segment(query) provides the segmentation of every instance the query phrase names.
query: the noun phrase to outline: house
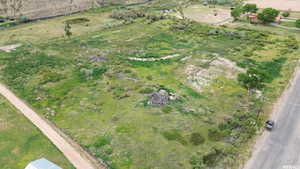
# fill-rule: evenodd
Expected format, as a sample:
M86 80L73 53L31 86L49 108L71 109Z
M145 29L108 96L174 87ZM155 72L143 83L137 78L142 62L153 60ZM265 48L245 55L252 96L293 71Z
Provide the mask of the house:
M258 19L258 14L253 14L249 16L249 18L252 23L262 23L262 21ZM280 24L282 17L280 16L278 16L276 17L274 22L278 24Z
M258 15L257 14L253 14L249 16L250 21L253 23L262 23L262 21L258 19Z
M25 169L62 169L62 168L51 162L44 158L43 158L33 161L27 165Z

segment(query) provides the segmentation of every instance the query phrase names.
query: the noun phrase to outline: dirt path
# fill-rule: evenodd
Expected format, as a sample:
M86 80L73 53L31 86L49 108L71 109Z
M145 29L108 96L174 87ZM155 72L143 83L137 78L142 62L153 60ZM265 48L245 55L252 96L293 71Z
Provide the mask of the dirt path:
M170 59L181 56L178 54L173 54L175 55L171 55L159 58L141 58L131 57L127 58L130 60L139 61L145 61L143 62L150 61L155 61L166 60Z
M107 168L103 165L97 164L95 159L88 155L88 153L83 150L79 145L74 142L70 142L70 139L65 137L67 136L61 134L61 131L57 131L58 129L54 127L46 120L41 117L35 112L13 93L7 88L4 85L0 84L0 94L1 94L13 105L27 118L39 129L40 129L43 134L48 137L48 138L66 157L73 165L75 167L78 169L105 169Z
M12 51L21 46L21 44L14 44L16 45L12 45L2 46L1 45L0 50L8 53Z

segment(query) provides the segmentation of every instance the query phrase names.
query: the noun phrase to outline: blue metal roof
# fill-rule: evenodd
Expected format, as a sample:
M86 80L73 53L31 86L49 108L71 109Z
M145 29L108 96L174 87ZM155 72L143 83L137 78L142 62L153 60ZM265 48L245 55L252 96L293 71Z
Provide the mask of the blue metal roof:
M61 168L55 164L51 162L44 158L42 158L37 160L36 160L30 163L29 165L38 169L63 169Z

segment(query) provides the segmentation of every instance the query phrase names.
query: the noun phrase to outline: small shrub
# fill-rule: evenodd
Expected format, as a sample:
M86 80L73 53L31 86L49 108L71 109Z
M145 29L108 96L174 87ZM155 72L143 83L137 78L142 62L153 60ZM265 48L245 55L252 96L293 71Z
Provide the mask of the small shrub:
M191 163L192 169L203 169L207 168L204 163L203 161L203 157L202 156L198 154L194 154L190 159L189 161L190 165Z
M282 14L283 17L289 17L290 16L290 12L288 11L284 11Z
M139 92L139 93L144 94L150 94L154 92L154 89L150 88L143 88L145 89L141 89Z
M148 80L153 80L153 76L150 75L145 78Z
M216 128L212 128L214 129L209 129L208 134L210 140L215 141L219 141L224 138L223 133L219 130Z
M66 24L77 24L89 22L90 20L86 18L73 18L75 19L70 19L65 21Z
M111 15L112 18L122 20L131 20L144 17L146 16L144 10L140 9L116 9L115 11L114 9Z
M172 111L172 107L170 106L164 106L163 108L162 106L162 111L165 113L170 113Z
M218 150L219 149L214 149L214 150L206 155L203 156L203 163L207 166L211 167L216 166L216 164L220 158L223 154L222 151Z
M52 71L48 71L44 76L43 81L42 79L41 84L45 84L51 82L55 82L59 81L64 78L63 75L60 74Z
M160 20L166 19L166 16L165 16L161 14L150 14L146 16L146 19L150 22L148 23L153 23Z
M31 21L30 19L24 16L23 16L19 18L18 17L17 22L18 24L23 23L27 23Z
M130 133L133 129L133 127L129 124L125 124L120 126L119 125L116 129L116 132L119 133Z
M108 136L101 136L101 138L100 136L94 144L94 147L99 148L100 148L106 145L110 145L111 141L111 138Z
M296 20L296 27L299 28L300 28L300 19Z
M173 141L177 141L183 145L186 145L187 143L187 142L183 136L182 136L178 130L174 129L173 130L165 131L161 134L168 140Z
M197 132L191 134L190 142L194 145L196 145L196 146L204 143L205 142L205 138L199 133Z

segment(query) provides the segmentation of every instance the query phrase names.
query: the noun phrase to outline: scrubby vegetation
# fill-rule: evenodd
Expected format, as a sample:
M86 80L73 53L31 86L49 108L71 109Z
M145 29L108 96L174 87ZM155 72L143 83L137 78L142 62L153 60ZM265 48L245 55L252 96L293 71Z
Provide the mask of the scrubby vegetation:
M235 28L214 27L172 17L151 17L153 11L142 10L131 7L130 9L117 8L106 10L92 11L92 15L105 15L102 27L93 27L93 19L89 23L90 31L82 31L85 26L81 24L73 24L71 38L58 37L52 38L46 37L31 43L21 39L18 41L24 45L11 53L0 52L0 80L8 85L39 112L61 128L96 157L104 160L113 169L145 168L177 169L188 168L235 168L240 164L236 161L248 157L244 153L248 142L257 132L261 126L261 122L275 100L280 95L298 62L298 42L296 38L284 36L264 31L258 31L241 27ZM164 90L164 104L150 105L149 101L153 94ZM217 76L212 79L203 79L204 83L196 84L194 79L202 79L202 70ZM145 61L130 60L129 58L161 58L174 55L179 56L165 60ZM222 59L222 65L211 65L217 59ZM226 70L232 70L232 74L227 74ZM252 80L253 73L257 78ZM265 99L261 99L260 91ZM200 90L197 85L203 85ZM153 12L160 16L158 11Z

